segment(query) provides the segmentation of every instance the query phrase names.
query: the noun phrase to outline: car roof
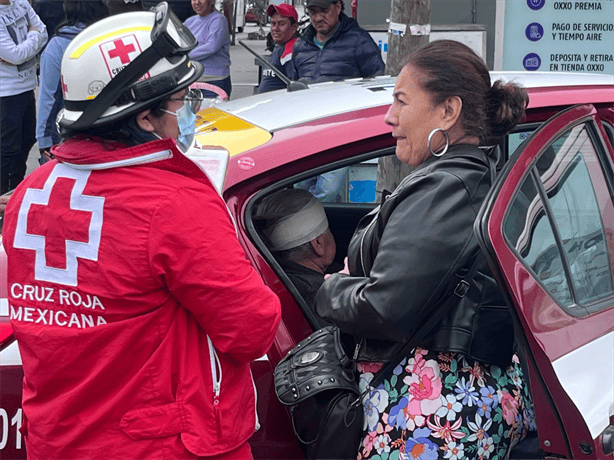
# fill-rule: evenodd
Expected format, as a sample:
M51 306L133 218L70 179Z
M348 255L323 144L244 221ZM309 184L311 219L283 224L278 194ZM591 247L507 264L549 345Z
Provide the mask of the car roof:
M350 79L342 81L321 83L310 85L309 89L291 92L280 90L225 103L217 107L271 133L289 127L332 116L378 106L389 105L392 101L392 96L396 77L383 76L365 79ZM579 87L614 85L614 75L540 72L491 72L491 80L515 81L531 91L532 90ZM557 105L542 98L540 105Z
M384 123L384 117L392 100L396 77L383 76L366 79L353 79L309 85L309 89L290 92L280 90L213 105L200 111L197 120L197 143L204 147L220 147L227 151L230 159L225 177L225 191L241 182L297 160L305 159L315 152L325 152L345 144L373 139L390 133L391 128ZM612 104L614 100L614 75L540 72L491 72L491 80L514 81L527 88L530 98L528 110L546 108L556 109L577 104Z

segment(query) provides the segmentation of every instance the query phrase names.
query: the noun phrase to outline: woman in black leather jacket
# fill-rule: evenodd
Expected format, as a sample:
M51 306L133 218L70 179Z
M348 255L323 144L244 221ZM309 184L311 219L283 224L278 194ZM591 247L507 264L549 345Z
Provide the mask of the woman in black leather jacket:
M326 280L316 296L316 313L357 338L361 388L365 388L384 361L389 361L442 302L479 252L472 225L495 176L495 161L482 146L493 145L522 119L528 96L522 88L510 83L492 82L484 62L466 46L454 41L440 40L415 51L397 79L393 103L386 116L386 123L392 126L397 143L396 154L401 161L416 168L379 207L361 221L350 244L348 256L349 274L334 274ZM364 401L366 427L358 458L458 459L465 458L504 458L510 447L534 427L532 408L517 360L513 360L513 324L509 310L482 256L478 256L476 271L466 295L452 306L429 334Z

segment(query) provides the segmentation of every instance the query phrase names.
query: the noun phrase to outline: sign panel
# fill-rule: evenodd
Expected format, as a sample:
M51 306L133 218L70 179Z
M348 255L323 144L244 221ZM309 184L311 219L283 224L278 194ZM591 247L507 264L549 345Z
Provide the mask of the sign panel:
M519 71L546 71L579 72L614 74L614 0L574 1L534 0L506 0L505 5L502 70Z
M486 60L486 30L476 30L474 25L471 30L463 29L461 25L449 29L445 29L440 26L433 26L429 35L429 42L443 39L454 40L458 41L468 46L481 57ZM389 33L381 31L369 31L371 36L380 49L384 63L386 64L388 47L388 39ZM438 30L432 30L436 28Z

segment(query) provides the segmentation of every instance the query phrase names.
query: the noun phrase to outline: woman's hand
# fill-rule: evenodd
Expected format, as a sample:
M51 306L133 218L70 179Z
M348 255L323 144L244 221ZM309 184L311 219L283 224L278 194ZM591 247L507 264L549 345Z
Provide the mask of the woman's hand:
M0 196L0 217L3 216L6 206L9 200L10 196Z
M348 260L347 256L344 260L344 268L340 271L337 273L349 275ZM328 274L324 275L325 280L326 279L331 276L331 274Z

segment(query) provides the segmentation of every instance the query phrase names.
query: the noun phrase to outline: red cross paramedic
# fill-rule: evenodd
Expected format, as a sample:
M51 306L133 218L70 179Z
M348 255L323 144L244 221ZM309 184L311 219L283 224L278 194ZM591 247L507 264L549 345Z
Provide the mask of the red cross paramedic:
M63 143L51 149L56 159L35 170L15 191L5 213L3 242L8 256L9 313L23 362L23 430L29 459L250 459L248 439L258 427L255 392L249 363L268 352L280 319L280 301L264 284L246 258L222 198L204 172L184 154L193 146L196 117L203 95L188 88L203 72L201 64L189 61L188 54L197 42L163 2L150 12L127 13L102 20L89 27L72 40L63 57L61 69L66 108L59 118ZM124 44L115 51L121 60L130 52L130 62L117 74L109 74L107 56L100 45L111 40Z

